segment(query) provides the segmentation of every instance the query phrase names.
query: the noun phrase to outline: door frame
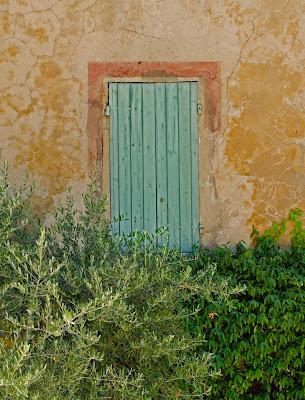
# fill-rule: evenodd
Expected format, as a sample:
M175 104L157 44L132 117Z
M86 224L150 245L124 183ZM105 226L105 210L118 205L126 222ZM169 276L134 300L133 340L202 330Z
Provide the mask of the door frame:
M152 83L165 82L197 81L198 85L198 101L202 106L202 114L198 114L199 172L199 213L201 226L205 227L205 222L208 217L208 206L209 202L206 197L208 192L207 188L210 176L210 170L209 155L211 151L209 144L211 140L210 135L215 135L220 129L220 107L221 103L220 90L220 65L216 62L170 63L161 63L138 62L134 63L95 63L89 64L89 82L88 137L88 169L90 174L94 173L101 191L110 199L110 118L104 112L108 103L110 82L128 82L141 83L148 82ZM107 205L106 215L110 220L110 204ZM202 242L202 230L199 238Z

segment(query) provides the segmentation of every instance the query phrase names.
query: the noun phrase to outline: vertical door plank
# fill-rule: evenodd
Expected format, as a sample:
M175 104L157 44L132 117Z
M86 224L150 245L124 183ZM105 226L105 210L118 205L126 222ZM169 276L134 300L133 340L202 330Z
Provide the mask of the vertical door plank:
M119 222L116 221L120 214L120 206L118 201L119 197L119 168L118 127L118 87L117 83L109 83L109 103L111 106L110 129L110 173L111 177L110 182L110 200L111 212L112 230L113 234L120 234L120 229Z
M111 210L112 230L113 234L119 234L119 224L118 219L120 214L119 195L119 167L118 144L118 87L117 83L109 83L109 101L111 109L110 126L110 172L111 176L110 185L110 200Z
M156 162L155 131L155 107L154 84L144 83L143 86L143 148L144 170L144 229L150 233L154 233L156 229Z
M127 83L120 83L118 86L118 128L119 150L119 195L120 213L126 219L120 222L120 234L128 234L131 229L131 221L132 217L131 208L131 185L130 162L130 85Z
M166 83L156 83L155 86L156 110L156 157L157 191L156 195L157 199L157 227L159 228L166 227L168 223L168 216L167 209L168 205L167 182L167 143L166 120L165 84Z
M178 84L178 93L179 103L178 107L179 113L179 142L180 178L179 176L180 182L179 186L180 190L180 213L181 235L181 240L182 250L189 253L192 249L192 178L191 180L192 173L191 166L192 162L191 157L191 146L190 123L190 83L186 82L182 82Z
M133 84L130 88L131 125L131 149L130 153L131 161L131 192L132 214L132 230L142 231L144 227L143 223L143 152L142 106L142 84Z
M178 98L177 83L168 83L166 86L166 106L167 128L167 158L168 180L168 219L169 241L169 245L172 247L180 247L180 219L179 176L179 135L178 112Z
M198 124L198 115L197 111L198 97L198 84L192 81L190 89L191 116L191 124L190 128L191 142L191 152L192 156L191 159L192 163L191 166L192 172L191 176L192 184L192 243L195 244L199 242L199 225L200 221L199 210L199 147Z

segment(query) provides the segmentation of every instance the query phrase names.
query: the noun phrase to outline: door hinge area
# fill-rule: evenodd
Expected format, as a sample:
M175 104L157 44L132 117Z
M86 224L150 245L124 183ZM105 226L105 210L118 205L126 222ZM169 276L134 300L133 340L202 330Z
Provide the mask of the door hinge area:
M111 110L110 111L110 106L111 105L107 104L104 109L104 113L103 111L104 116L110 116Z
M201 103L198 103L197 106L197 112L200 116L202 113L202 107Z

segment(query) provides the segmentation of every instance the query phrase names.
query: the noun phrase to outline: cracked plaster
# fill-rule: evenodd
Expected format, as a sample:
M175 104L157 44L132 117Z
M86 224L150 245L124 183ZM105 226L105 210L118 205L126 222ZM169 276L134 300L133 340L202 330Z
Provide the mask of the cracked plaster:
M290 207L305 207L305 96L304 92L305 44L305 0L51 0L0 0L0 158L9 160L12 175L17 182L25 170L36 180L35 201L39 210L47 210L58 204L69 186L76 193L80 193L89 177L87 158L88 63L112 61L217 61L221 62L222 129L215 133L208 132L206 166L209 170L209 178L205 184L207 206L210 212L205 225L204 242L211 244L247 240L253 223L261 229L287 213Z

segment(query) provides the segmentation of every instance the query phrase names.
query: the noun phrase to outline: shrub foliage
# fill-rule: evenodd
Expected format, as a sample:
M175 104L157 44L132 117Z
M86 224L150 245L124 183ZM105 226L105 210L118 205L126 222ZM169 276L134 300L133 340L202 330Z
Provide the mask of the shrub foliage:
M77 212L70 196L65 206L57 210L52 228L44 228L31 216L28 206L30 193L24 188L17 190L9 187L6 169L0 181L0 398L8 400L27 399L65 400L70 399L154 399L201 398L207 394L213 378L218 374L206 344L203 330L195 335L189 329L190 321L200 310L200 306L191 309L187 306L196 298L204 299L203 304L228 302L229 296L239 290L230 288L226 280L217 276L213 264L208 264L195 274L191 271L190 261L164 247L157 249L153 246L154 239L136 232L126 241L112 239L104 217L105 201L90 187L84 197L84 208Z
M195 332L205 331L210 352L216 353L217 366L221 369L223 376L213 387L212 399L271 399L288 400L305 399L305 239L305 232L302 226L300 210L291 210L289 217L278 224L274 223L264 234L260 235L254 229L253 236L255 244L254 248L246 248L243 242L239 244L235 253L227 247L201 251L200 257L194 266L195 270L199 270L209 263L213 262L217 263L219 273L230 276L232 284L246 284L247 290L236 298L230 306L223 303L207 305L209 311L194 318L192 327ZM291 225L291 247L281 248L278 241ZM197 303L204 309L202 297Z
M82 211L77 211L70 195L65 205L57 210L52 227L44 228L31 214L29 203L31 188L26 185L17 190L9 186L7 172L4 168L0 181L0 399L8 400L45 398L49 400L73 399L140 399L149 400L202 398L209 394L211 399L235 399L298 400L305 398L305 231L302 225L300 210L291 210L287 219L274 225L262 234L253 231L254 248L247 248L243 242L238 244L235 251L228 247L201 249L195 258L187 258L165 247L155 248L161 241L144 233L134 232L127 238L112 238L105 216L105 199L98 196L92 184L84 196ZM289 226L291 241L290 248L281 248L278 242Z

